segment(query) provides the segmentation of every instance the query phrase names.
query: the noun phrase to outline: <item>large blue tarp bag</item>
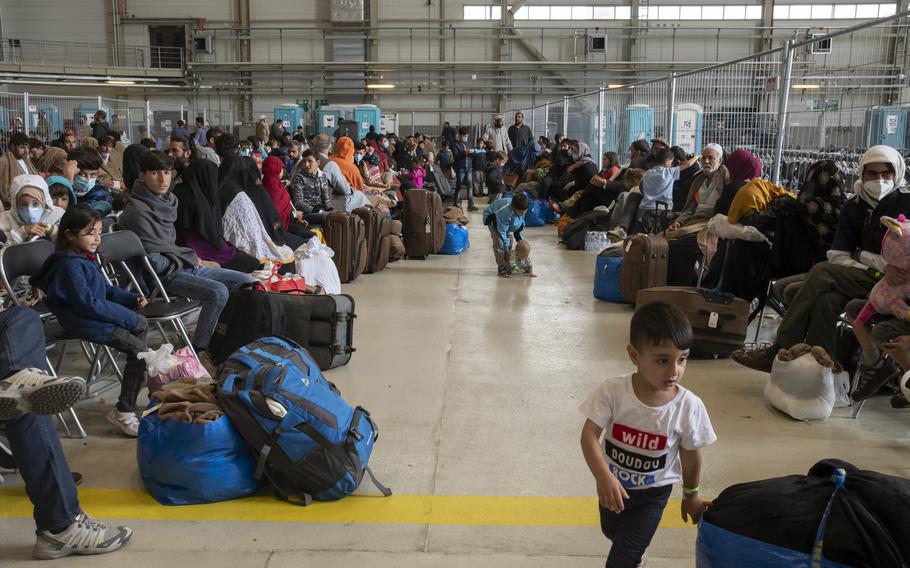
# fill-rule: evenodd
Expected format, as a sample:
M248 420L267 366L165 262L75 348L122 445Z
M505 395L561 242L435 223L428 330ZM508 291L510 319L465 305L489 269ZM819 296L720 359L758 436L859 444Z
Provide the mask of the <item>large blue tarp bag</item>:
M596 299L609 302L620 303L627 303L621 291L621 281L620 277L623 260L623 256L604 256L598 255L596 258L596 268L593 294Z
M469 237L468 230L459 224L447 224L446 229L446 237L443 246L437 254L456 255L460 254L469 248Z
M696 547L696 564L698 568L780 568L905 567L910 556L910 525L907 521L910 504L910 480L859 469L842 460L828 459L816 463L807 475L793 475L731 486L720 494L702 517Z
M244 440L235 430L226 415L209 424L191 424L175 420L160 420L156 412L141 419L137 442L137 457L140 476L147 490L160 503L166 505L180 505L209 503L244 497L255 493L261 484L254 478L255 462Z
M329 501L341 499L355 491L366 474L384 496L392 492L377 481L368 466L378 435L376 424L365 409L348 404L335 386L323 376L318 366L306 350L290 340L276 337L265 337L238 349L219 368L218 400L231 422L256 456L256 479L268 479L278 498L307 506L312 500Z
M529 203L529 208L525 214L524 221L526 227L541 227L545 225L547 221L547 213L550 209L548 203L544 200L539 200L531 199Z

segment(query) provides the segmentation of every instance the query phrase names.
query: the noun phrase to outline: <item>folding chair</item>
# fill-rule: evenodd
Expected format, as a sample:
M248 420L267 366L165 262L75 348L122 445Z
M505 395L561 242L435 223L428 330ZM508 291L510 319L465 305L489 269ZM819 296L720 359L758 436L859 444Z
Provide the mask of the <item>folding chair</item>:
M21 277L26 277L37 273L45 262L54 252L54 245L45 238L8 246L0 249L0 280L12 305L22 305L15 292L14 284ZM111 363L118 379L121 375L112 354L107 348L67 336L53 319L52 315L42 301L31 307L37 311L44 325L46 342L46 353L61 343L61 352L56 366L45 356L50 374L56 377L64 355L67 343L78 341L91 367L87 383L95 377L95 370L101 373L104 366L100 358L103 353ZM69 413L75 423L80 438L85 438L87 435L74 409L70 408ZM67 437L71 436L71 431L63 415L57 415Z
M137 235L130 231L122 230L103 234L98 252L102 264L105 268L104 273L108 282L113 283L112 274L119 280L124 277L128 280L124 288L132 288L139 293L146 294L149 299L149 304L138 312L156 326L165 341L170 341L162 326L163 323L170 323L193 354L198 359L182 318L202 309L199 301L171 298L167 293L160 279L149 261L144 248ZM146 283L150 281L154 284L149 294L140 283L130 265L135 267L138 263Z

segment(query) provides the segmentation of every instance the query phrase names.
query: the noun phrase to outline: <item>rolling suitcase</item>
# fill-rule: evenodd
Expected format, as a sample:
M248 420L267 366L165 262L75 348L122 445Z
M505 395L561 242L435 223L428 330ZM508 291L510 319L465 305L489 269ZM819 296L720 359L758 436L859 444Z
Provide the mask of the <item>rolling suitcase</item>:
M362 217L345 212L332 212L327 215L324 228L324 235L327 245L334 250L333 260L338 270L340 281L345 284L352 281L365 271L369 255L364 225Z
M363 220L367 243L368 257L365 273L374 273L383 270L388 264L391 251L391 219L385 214L371 207L362 207L352 212Z
M454 199L454 190L440 165L433 163L429 169L429 179L433 184L440 196L445 199Z
M350 295L296 295L243 289L232 292L216 326L209 349L214 361L219 364L241 347L263 337L280 336L289 338L307 348L322 370L334 368L348 363L354 350L352 345L355 302Z
M663 301L676 306L683 310L693 329L693 345L691 351L693 356L704 357L725 358L744 346L750 314L750 303L735 297L731 294L714 292L703 288L665 286L645 289L638 292L636 308L654 301Z
M402 216L403 229L402 233L404 238L407 258L414 259L423 259L432 254L436 254L443 246L446 234L446 228L441 197L438 193L417 189L410 189L405 192L404 210Z
M623 249L625 254L621 274L621 291L627 302L637 303L636 297L640 290L654 287L665 286L667 281L667 264L669 248L668 241L661 236L638 234L626 239L623 244Z

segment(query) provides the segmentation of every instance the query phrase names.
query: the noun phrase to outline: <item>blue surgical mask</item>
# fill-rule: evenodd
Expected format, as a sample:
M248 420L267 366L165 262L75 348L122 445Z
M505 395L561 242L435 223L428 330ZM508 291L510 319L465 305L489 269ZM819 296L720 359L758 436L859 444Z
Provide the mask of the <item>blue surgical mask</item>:
M110 152L102 152L101 155L105 162L108 160L111 154Z
M241 155L244 156L250 156L250 149L244 149L241 151Z
M362 159L362 156L359 154L355 154L354 157L354 162L356 163L360 163Z
M94 186L96 182L96 178L89 178L77 175L74 179L73 186L74 193L78 196L86 195Z
M24 223L29 224L36 224L42 219L45 209L39 206L31 206L27 207L22 207L18 208L18 214Z

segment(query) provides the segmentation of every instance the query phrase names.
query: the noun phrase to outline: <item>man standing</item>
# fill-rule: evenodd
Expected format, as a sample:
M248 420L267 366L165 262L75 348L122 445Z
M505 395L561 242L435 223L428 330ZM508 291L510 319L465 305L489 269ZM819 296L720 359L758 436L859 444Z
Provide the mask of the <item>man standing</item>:
M182 119L176 121L176 127L171 131L171 136L189 139L190 135L186 128L186 124Z
M195 125L196 123L196 129L194 133L193 140L197 145L206 145L208 137L208 129L205 125L205 120L202 116L196 118Z
M494 117L494 125L487 129L483 136L483 140L491 144L494 151L501 151L507 153L512 150L513 145L504 126L504 116L499 114Z
M282 119L278 119L272 124L270 132L270 137L278 141L282 141L285 130Z
M201 145L197 145L196 153L199 158L206 159L220 166L220 160L215 148L217 139L223 134L221 130L217 128L210 128L207 132L205 142Z
M530 128L523 123L523 113L518 111L515 115L515 122L508 130L508 136L513 148L523 147L531 143L533 136Z
M5 206L10 204L10 189L13 179L17 176L23 174L34 174L38 173L29 158L29 139L27 135L21 132L14 132L10 136L7 148L7 153L0 157L0 198Z

